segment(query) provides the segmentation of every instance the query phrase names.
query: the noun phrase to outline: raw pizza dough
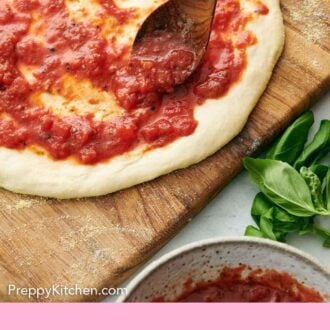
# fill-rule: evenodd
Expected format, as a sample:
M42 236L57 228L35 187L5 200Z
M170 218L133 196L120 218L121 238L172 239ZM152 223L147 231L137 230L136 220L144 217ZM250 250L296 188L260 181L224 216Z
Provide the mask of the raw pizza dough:
M19 193L64 199L105 195L150 180L178 169L181 169L200 162L220 149L236 136L242 129L271 77L272 71L282 51L284 42L284 28L282 16L280 9L279 0L263 0L270 10L268 15L259 17L248 25L248 29L252 30L258 38L258 43L248 49L248 64L239 83L231 87L228 95L216 100L208 100L203 105L195 107L195 117L198 122L198 127L192 135L181 138L166 146L146 152L136 150L114 158L104 163L88 166L70 160L60 161L55 161L46 156L39 155L30 150L18 151L0 147L0 186L9 190ZM117 1L120 6L139 6L149 12L164 1L136 0ZM92 1L80 0L80 5L90 5ZM249 5L249 0L240 0L243 7ZM77 2L71 1L73 11ZM134 30L126 34L132 38Z

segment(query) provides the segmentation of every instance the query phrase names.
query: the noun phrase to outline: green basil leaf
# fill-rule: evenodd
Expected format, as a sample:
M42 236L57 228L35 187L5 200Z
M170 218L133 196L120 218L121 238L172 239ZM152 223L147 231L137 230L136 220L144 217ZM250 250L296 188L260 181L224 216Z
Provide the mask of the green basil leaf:
M308 234L312 234L313 232L313 230L309 229L307 230L300 230L298 233L299 236L304 236Z
M261 216L260 221L260 230L264 235L264 236L268 238L276 241L277 239L277 238L273 231L272 217L273 215L273 209L270 209L266 214Z
M246 229L245 234L245 236L256 237L265 238L265 237L262 232L258 229L252 226L248 226Z
M268 210L272 208L275 205L270 201L269 201L263 193L258 193L255 198L252 206L251 213L252 216L255 221L259 226L260 222L260 217L265 214Z
M328 211L330 211L330 169L329 169L326 176L326 184L324 194L324 202L327 207Z
M313 225L313 218L304 218L295 216L278 207L267 199L264 194L260 193L256 196L252 213L259 227L263 228L260 230L252 226L247 227L245 234L247 236L261 237L275 239L278 241L285 241L286 236L290 233L298 233L299 235L303 235L314 232Z
M312 165L314 165L320 163L323 159L324 158L328 155L330 151L330 147L326 148L320 151L319 153L314 159L311 164Z
M266 156L266 158L271 159L284 161L292 165L297 159L303 150L308 138L308 134L310 129L314 122L314 117L312 112L307 112L301 116L286 130L282 136L278 141L269 151Z
M330 238L330 229L315 225L314 228L316 233L325 239L326 239Z
M262 226L262 230L257 229L259 231L256 233L252 232L257 228L251 229L252 233L247 236L254 236L262 234L262 238L263 237L274 239L275 236L277 240L283 241L288 233L294 232L298 232L303 230L303 222L304 218L300 218L295 216L288 213L284 210L278 207L274 204L262 193L258 193L256 196L252 207L251 214L255 221L260 228ZM265 217L272 221L273 227L273 234L271 234L271 228L267 229L267 224L265 219L263 219L263 225L260 220L263 215Z
M298 221L299 222L301 218L293 215L278 207L275 207L273 213L274 217L277 221L282 222L294 223Z
M323 244L323 247L330 248L330 238L329 238L325 240Z
M317 234L325 240L323 244L324 247L330 248L330 229L318 226L314 226L315 233Z
M303 218L301 222L301 227L298 233L298 234L302 236L308 234L314 233L314 229L313 227L314 223L314 219L312 218Z
M310 170L316 174L319 178L322 183L323 181L326 176L329 169L330 169L329 166L324 165L320 164L315 164L310 167Z
M311 225L311 218L295 218L295 220L290 222L282 222L275 218L273 222L273 230L276 235L277 233L282 235L290 233L296 232L300 233L307 230L310 231L312 230Z
M310 166L315 161L320 159L320 157L324 157L329 151L330 145L330 120L323 120L321 123L320 128L314 137L312 141L303 151L294 164L295 169L299 169L303 166Z
M295 169L286 163L274 160L264 159L245 158L244 163L245 168L248 170L251 178L268 199L285 210L289 213L297 216L306 217L312 216L318 213L315 209L312 200L309 188L304 180Z
M322 212L322 211L326 211L323 203L322 190L322 184L318 176L312 171L309 168L305 167L301 167L300 172L301 176L302 176L309 187L311 193L312 199L315 209Z

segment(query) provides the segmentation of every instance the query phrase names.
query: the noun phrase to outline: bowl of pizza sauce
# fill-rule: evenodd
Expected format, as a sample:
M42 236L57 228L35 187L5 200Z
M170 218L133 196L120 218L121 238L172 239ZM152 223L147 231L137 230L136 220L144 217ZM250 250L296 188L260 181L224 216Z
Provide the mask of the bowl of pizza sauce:
M127 295L119 298L119 302L330 302L330 272L306 254L296 249L284 244L256 238L238 237L240 238L220 238L198 242L178 249L160 258L145 269L129 285Z

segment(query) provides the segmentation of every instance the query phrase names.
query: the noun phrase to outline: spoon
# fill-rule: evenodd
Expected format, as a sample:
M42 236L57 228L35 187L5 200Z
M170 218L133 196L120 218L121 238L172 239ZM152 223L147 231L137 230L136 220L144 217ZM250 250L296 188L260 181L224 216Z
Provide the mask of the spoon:
M180 37L192 50L194 56L194 60L190 67L185 70L180 79L175 81L176 85L182 84L195 70L201 62L208 45L210 38L211 31L217 0L169 0L157 9L145 20L138 33L133 46L133 52L144 39L158 31L167 32Z

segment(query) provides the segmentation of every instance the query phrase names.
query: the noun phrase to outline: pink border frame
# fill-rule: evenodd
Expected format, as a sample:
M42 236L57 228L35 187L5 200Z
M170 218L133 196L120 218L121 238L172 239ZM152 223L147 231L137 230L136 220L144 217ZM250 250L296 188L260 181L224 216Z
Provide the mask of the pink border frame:
M288 329L304 329L327 328L330 305L326 303L322 304L165 304L52 304L0 304L1 329L45 329L49 330L56 329L102 329L105 325L111 329L150 329L154 330L201 329L209 330L216 329L230 330L235 329L271 330Z

